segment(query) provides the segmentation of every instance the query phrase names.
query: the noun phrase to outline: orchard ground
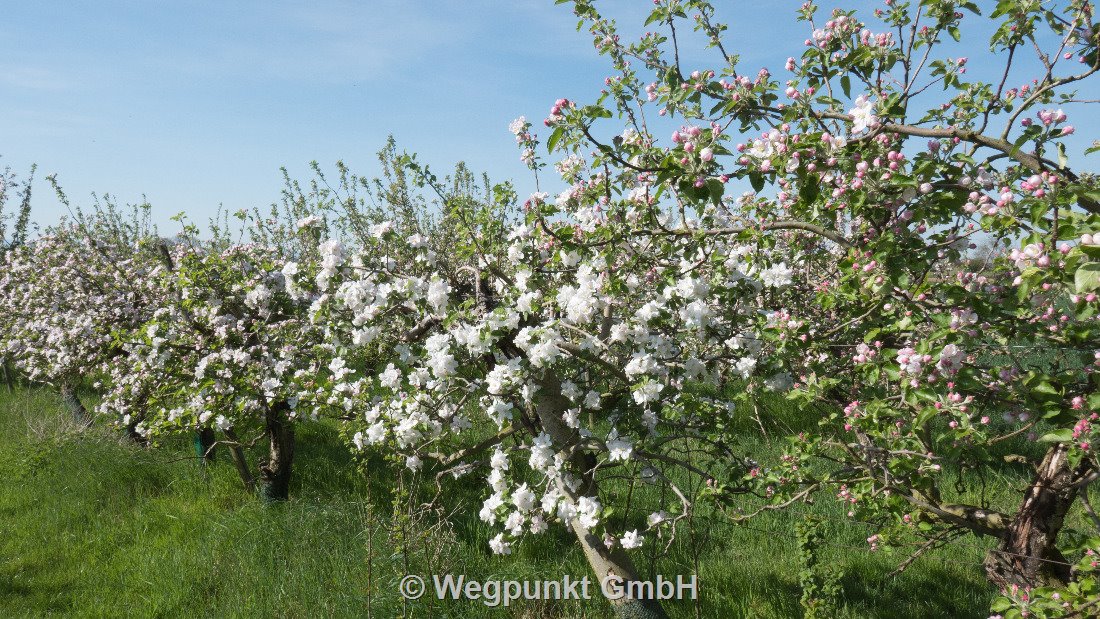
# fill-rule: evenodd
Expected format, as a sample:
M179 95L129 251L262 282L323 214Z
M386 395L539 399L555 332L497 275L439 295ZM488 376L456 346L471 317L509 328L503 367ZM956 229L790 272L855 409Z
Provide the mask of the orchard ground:
M336 617L605 617L611 613L606 601L516 602L508 609L430 598L404 603L397 586L405 574L463 574L472 579L540 579L590 575L577 544L563 532L518 543L510 557L492 557L486 542L494 533L476 517L476 509L455 509L480 503L481 487L474 479L447 496L454 524L450 528L420 503L433 493L433 481L403 477L381 460L356 468L334 425L303 424L291 501L267 506L245 494L225 452L207 467L199 464L192 444L182 441L149 451L124 441L101 425L81 432L69 421L57 396L43 389L23 388L0 398L0 616L101 616ZM699 574L700 600L666 604L672 617L801 617L796 525L811 513L825 520L821 561L841 572L843 615L849 617L985 617L995 593L981 571L982 555L993 541L968 537L948 548L929 551L898 576L889 575L908 554L868 553L868 526L847 517L844 504L825 497L813 505L757 518L744 527L701 511L661 559L638 558L645 575ZM987 490L992 505L1015 501L1030 477L1024 467L1007 463L994 468ZM773 401L771 436L817 423L782 401ZM743 434L749 454L776 450L746 414ZM1017 443L1005 451L1028 449L1028 443ZM660 541L646 546L651 551L665 546ZM400 487L411 491L402 501Z

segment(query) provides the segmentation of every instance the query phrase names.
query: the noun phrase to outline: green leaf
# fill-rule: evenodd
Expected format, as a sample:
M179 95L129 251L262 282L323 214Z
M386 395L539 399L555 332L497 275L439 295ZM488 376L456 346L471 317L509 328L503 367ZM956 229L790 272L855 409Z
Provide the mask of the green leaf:
M1075 187L1071 190L1081 199L1085 199L1093 201L1100 201L1100 189L1090 189L1083 187Z
M1065 428L1043 435L1039 440L1042 442L1068 442L1073 440L1073 429Z
M921 400L930 402L934 402L938 400L936 393L930 389L924 388L914 391L915 395ZM937 411L935 409L931 409L934 415Z
M1028 381L1032 383L1030 387L1031 394L1036 400L1041 401L1057 400L1060 399L1060 392L1046 376L1039 375L1032 381Z
M612 117L612 112L603 106L595 105L585 106L582 111L587 115L594 118L608 118Z
M564 127L557 127L551 134L547 141L547 148L548 152L553 152L557 144L560 140L564 132Z
M1030 139L1031 139L1031 135L1027 132L1026 132L1015 140L1009 154L1010 158L1016 156L1019 152L1021 147Z
M762 174L756 173L749 173L749 179L750 183L755 192L759 192L764 188L765 184L765 180Z
M937 415L938 411L936 409L929 407L925 407L919 412L914 421L914 427L920 428Z
M820 194L820 185L811 181L807 178L802 184L799 191L799 196L804 205L808 206L814 203Z
M886 101L884 107L886 115L898 117L904 115L905 108L902 102L902 93L896 93L889 96Z
M1078 293L1082 293L1091 291L1100 288L1100 263L1094 262L1089 262L1079 267L1075 274L1075 286Z
M715 178L711 178L706 181L706 187L709 192L711 200L717 205L721 204L721 200L724 193L724 186L722 182Z
M851 81L849 75L843 75L840 80L840 84L845 96L849 98L851 97L850 93L851 87Z

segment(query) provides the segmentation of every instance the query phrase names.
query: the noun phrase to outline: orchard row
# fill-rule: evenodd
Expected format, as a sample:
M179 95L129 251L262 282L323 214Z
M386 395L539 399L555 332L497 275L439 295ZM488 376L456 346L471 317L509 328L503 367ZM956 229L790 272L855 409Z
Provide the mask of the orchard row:
M866 21L849 10L821 16L809 1L797 13L809 32L801 55L788 59L781 73L740 66L711 5L699 0L657 0L641 37L627 36L585 0L572 7L613 69L594 104L557 100L539 128L521 117L509 127L536 181L565 189L518 198L510 185L482 182L461 166L444 179L390 144L381 154L383 178L363 180L341 167L333 185L320 173L307 189L288 179L283 201L267 213L242 211L203 230L184 220L181 234L165 240L143 218L105 204L10 246L0 266L0 353L23 376L68 390L85 383L102 396L94 412L145 442L198 431L231 449L244 483L273 500L288 496L297 425L321 418L339 421L351 451L384 455L414 474L481 479L485 496L478 515L498 531L487 544L499 555L554 526L572 530L596 573L639 579L630 551L665 539L701 502L716 502L734 521L815 499L845 502L850 517L876 524L867 552L906 540L949 540L962 530L999 540L981 568L1004 593L994 609L1011 617L1095 613L1097 529L1061 542L1058 532L1097 476L1100 252L1100 190L1093 175L1072 166L1066 152L1075 129L1064 107L1082 106L1100 64L1092 3L1002 0L988 17L962 0L889 1ZM1015 505L965 504L947 471L991 466L1001 442L1044 441L1033 483ZM788 397L817 419L816 430L789 436L781 458L731 449L761 397ZM607 517L635 482L660 487L666 502L650 512ZM711 54L710 65L690 66L680 41L693 29ZM948 51L989 44L1001 60L980 66ZM663 617L655 602L619 601L620 612ZM268 454L254 471L242 446L267 444ZM992 29L990 41L974 41L972 32Z

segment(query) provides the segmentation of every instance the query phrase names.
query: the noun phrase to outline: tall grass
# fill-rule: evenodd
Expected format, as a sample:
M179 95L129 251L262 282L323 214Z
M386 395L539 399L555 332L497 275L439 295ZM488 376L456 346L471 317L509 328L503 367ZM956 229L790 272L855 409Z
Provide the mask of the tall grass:
M565 531L518 543L511 557L492 557L486 542L495 532L476 518L483 488L475 479L450 483L441 509L457 510L451 518L421 503L434 492L434 479L403 475L378 459L355 463L332 427L319 423L302 427L290 502L267 506L244 492L225 453L209 466L200 465L190 444L183 440L149 450L124 442L105 427L79 431L67 423L58 399L46 391L29 389L0 395L0 616L165 617L606 617L610 611L606 601L515 601L507 610L473 602L434 599L432 593L417 601L402 601L396 585L407 574L462 574L471 579L552 579L590 575L583 557ZM905 556L869 552L867 526L847 519L843 505L825 498L812 505L733 526L704 510L672 544L668 556L638 555L639 568L649 576L699 575L700 600L665 603L673 617L801 617L795 524L809 512L826 519L824 560L843 572L843 617L985 617L993 592L985 583L980 569L982 552L991 542L972 539L950 549L931 552L897 577L886 577ZM995 490L1011 501L1027 473L1007 469ZM775 450L747 418L743 450ZM635 496L636 509L627 518L643 519L650 496L644 488ZM651 536L650 553L665 543Z

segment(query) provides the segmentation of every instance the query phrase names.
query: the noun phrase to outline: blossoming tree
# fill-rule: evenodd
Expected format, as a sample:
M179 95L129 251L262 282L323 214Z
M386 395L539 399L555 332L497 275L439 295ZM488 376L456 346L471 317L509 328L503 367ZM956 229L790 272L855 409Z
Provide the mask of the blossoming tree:
M811 1L797 11L809 34L800 57L788 59L783 73L742 69L709 2L659 0L646 22L661 28L630 42L586 0L571 3L614 69L595 105L556 101L547 120L549 149L566 157L557 167L571 186L555 203L583 218L598 213L660 243L687 239L713 261L728 257L730 248L707 250L714 238L745 244L764 284L792 281L758 306L771 312L755 334L764 352L746 372L746 394L765 384L784 385L769 374L782 367L793 377L792 399L831 405L818 433L800 435L780 462L752 470L746 478L775 509L829 489L851 505L851 514L880 526L871 547L908 535L925 536L929 545L945 543L964 530L999 540L984 564L987 574L1021 609L1050 592L1039 585L1063 585L1075 578L1057 540L1067 514L1097 474L1092 434L1100 398L1096 393L1096 317L1100 269L1094 235L1100 227L1100 195L1094 177L1070 166L1067 140L1075 131L1062 107L1090 102L1076 94L1100 68L1092 3L1001 1L984 17L976 4L962 1L887 2L870 17L838 9L822 18ZM1049 447L1026 462L1035 468L1035 479L1017 504L968 503L944 486L948 469L981 469L1023 436ZM972 78L968 59L951 52L979 26L988 24L1000 65ZM678 38L690 27L702 35L718 65L690 65ZM514 127L528 164L539 170L534 137L525 124ZM1073 609L1098 603L1078 587L1078 598L1057 603ZM997 248L978 260L964 260L980 239ZM726 189L740 178L753 190L733 198ZM668 380L663 399L684 393ZM738 508L736 495L718 492L718 499ZM543 217L539 229L553 231L556 223ZM657 137L658 128L671 125L671 138ZM1090 557L1099 544L1095 538L1085 544ZM575 169L591 170L589 178L568 174Z
M28 180L21 183L9 167L0 174L0 251L4 252L24 244L29 231L31 207L31 189L35 169L33 165ZM0 361L0 368L4 375L4 380L9 391L14 390L14 375L8 359L5 355ZM18 206L9 211L8 204L12 198L18 198Z
M84 380L97 378L105 364L122 354L119 336L143 321L160 299L148 280L147 244L154 234L139 209L128 218L108 203L89 215L77 212L73 219L49 228L34 240L16 244L4 254L0 282L0 325L3 329L0 341L5 359L11 359L17 369L32 381L53 385L60 390L65 403L80 424L92 422L75 390Z
M152 440L196 429L221 436L245 485L268 500L288 499L296 447L295 426L326 416L341 418L353 413L344 400L347 376L355 371L334 353L344 344L317 315L329 299L319 287L344 263L345 247L356 247L360 235L370 238L369 230L386 214L390 219L415 219L419 203L410 200L400 177L379 188L351 174L340 164L340 181L332 188L316 165L317 178L307 191L287 177L283 200L268 213L240 211L234 215L244 222L237 233L223 220L204 232L181 217L183 231L161 247L144 280L161 295L162 302L121 340L125 354L113 358L101 368L103 397L96 411L128 421L136 407L145 409L136 431ZM244 448L265 442L268 450L254 471ZM304 265L317 265L317 284L302 279ZM385 166L395 157L392 142L380 155ZM358 333L351 343L365 344L364 335ZM374 358L362 355L356 360L365 364Z
M791 276L783 264L767 266L759 276L741 258L751 250L718 238L701 245L688 237L673 241L631 227L628 204L558 207L539 194L526 203L522 220L507 229L509 194L499 191L472 202L466 192L452 191L413 160L406 160L409 172L440 194L443 213L433 230L383 221L370 229L372 240L351 252L335 239L322 243L318 262L293 264L293 285L314 292L314 321L329 327L331 381L320 399L355 414L347 423L355 447L395 454L412 470L430 465L437 476L478 474L488 486L480 518L502 529L489 543L495 553L510 554L512 543L559 523L573 530L597 574L639 578L626 551L645 543L645 529L667 526L689 511L696 498L672 481L671 468L706 481L734 484L747 467L730 471L732 457L720 442L715 422L731 414L726 402L681 389L693 381L717 386L728 376L749 376L757 366L756 326L767 322L755 305L760 292L783 286ZM676 504L621 527L607 523L611 501L601 482L606 476L620 495L624 480L667 485ZM623 612L660 613L652 601L623 601ZM603 192L598 180L585 190Z
M1086 496L1100 469L1096 455L1100 186L1078 163L1070 116L1100 68L1092 2L1003 0L986 9L962 0L888 1L870 16L838 9L823 17L811 1L796 12L807 31L802 52L779 71L741 66L710 3L700 0L655 0L644 35L630 41L588 0L570 2L614 70L593 104L557 99L539 129L522 117L510 127L540 189L521 202L509 185L482 186L462 167L445 180L390 145L382 155L386 178L373 184L341 172L339 191L320 178L308 194L288 179L285 202L270 217L254 212L243 244L221 227L204 243L193 226L174 242L127 259L127 242L101 247L94 230L60 228L32 246L7 252L0 287L5 352L34 377L103 376L101 412L124 416L144 411L136 429L147 435L214 427L226 437L246 484L254 478L238 447L265 439L269 448L258 475L265 497L287 497L297 422L322 415L337 418L356 451L383 454L416 474L476 478L484 487L479 517L497 529L489 544L497 555L557 525L572 532L597 575L640 580L630 552L665 539L706 500L738 521L826 494L846 503L850 517L874 525L868 549L920 538L924 549L952 543L965 532L994 539L982 568L1003 592L999 613L1089 614L1098 604L1094 575L1100 523ZM735 451L742 417L765 401L781 392L821 419L815 430L796 434L776 461ZM1019 500L986 500L982 476L1007 452L1034 477ZM975 63L956 53L983 26L999 64ZM622 616L663 617L654 600L614 600ZM638 484L659 488L660 503L642 514L631 502ZM546 151L565 190L550 196ZM1086 534L1060 537L1068 518L1085 522ZM702 36L706 52L681 44L689 28ZM70 295L63 285L74 275L83 284Z

